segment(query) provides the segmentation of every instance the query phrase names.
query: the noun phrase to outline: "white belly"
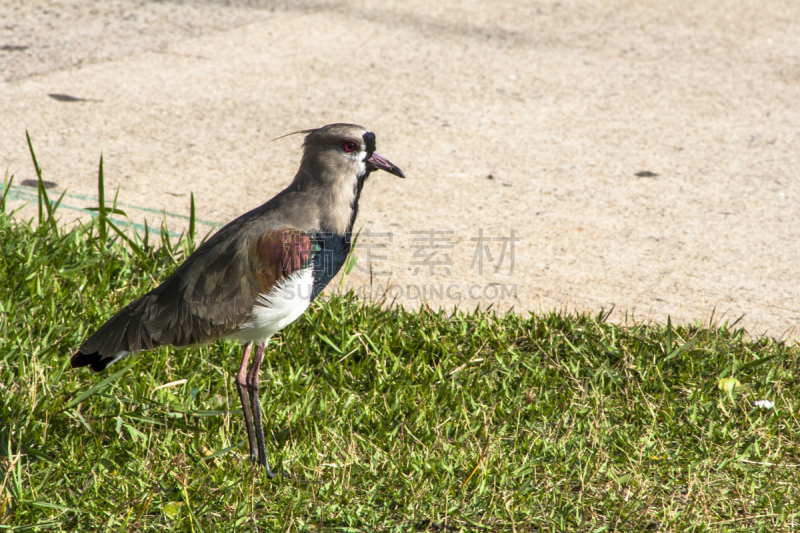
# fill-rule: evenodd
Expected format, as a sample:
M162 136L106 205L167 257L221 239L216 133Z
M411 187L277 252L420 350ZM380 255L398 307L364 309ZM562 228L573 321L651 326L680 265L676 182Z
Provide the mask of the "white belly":
M296 320L309 307L313 285L312 266L296 272L276 285L266 294L259 295L252 309L252 320L243 326L236 332L225 337L226 338L243 342L257 342L266 341L273 335Z

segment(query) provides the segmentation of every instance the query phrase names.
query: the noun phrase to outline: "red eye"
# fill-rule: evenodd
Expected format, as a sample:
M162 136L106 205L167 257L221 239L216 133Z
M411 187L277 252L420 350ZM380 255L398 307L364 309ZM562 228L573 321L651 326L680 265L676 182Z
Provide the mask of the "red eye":
M351 141L346 141L342 144L342 148L346 153L351 153L357 150L358 146L357 142Z

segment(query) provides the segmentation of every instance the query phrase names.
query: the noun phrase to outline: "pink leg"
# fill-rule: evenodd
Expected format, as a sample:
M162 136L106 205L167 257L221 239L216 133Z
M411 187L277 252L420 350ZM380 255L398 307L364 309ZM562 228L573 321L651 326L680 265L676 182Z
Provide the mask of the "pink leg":
M239 370L234 379L234 381L238 390L243 409L249 443L251 462L257 462L258 458L257 454L256 437L253 428L253 423L251 415L250 401L248 397L247 382L247 371L252 345L252 341L243 346L243 354L241 364Z
M271 480L274 476L267 460L259 395L260 385L260 380L259 376L260 366L263 360L266 342L260 342L257 345L253 363L247 375L247 387L250 397L252 408L253 422L258 454L257 463L266 466L266 474Z

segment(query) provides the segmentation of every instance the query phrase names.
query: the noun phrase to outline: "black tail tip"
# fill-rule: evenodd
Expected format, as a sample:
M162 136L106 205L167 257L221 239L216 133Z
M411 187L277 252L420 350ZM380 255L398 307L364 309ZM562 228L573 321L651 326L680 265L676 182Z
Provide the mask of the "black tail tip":
M105 369L112 360L108 358L104 360L103 356L99 352L89 353L85 353L78 351L71 357L71 366L74 368L89 366L93 372L99 372Z

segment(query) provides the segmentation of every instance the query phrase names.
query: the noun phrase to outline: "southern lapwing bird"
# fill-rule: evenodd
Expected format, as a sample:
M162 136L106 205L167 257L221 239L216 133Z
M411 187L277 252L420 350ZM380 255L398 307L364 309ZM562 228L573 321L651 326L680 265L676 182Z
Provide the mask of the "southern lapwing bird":
M297 319L342 267L351 246L351 237L362 189L371 172L381 169L402 178L403 172L375 151L375 135L359 125L333 124L299 133L306 134L300 168L289 186L266 203L229 223L202 245L159 286L127 305L89 337L71 359L72 367L88 366L96 373L129 354L167 345L180 347L207 344L220 338L243 342L242 362L234 379L242 403L252 462L264 466L270 479L274 476L267 461L259 397L259 370L269 338ZM255 353L248 371L249 358L255 344Z

